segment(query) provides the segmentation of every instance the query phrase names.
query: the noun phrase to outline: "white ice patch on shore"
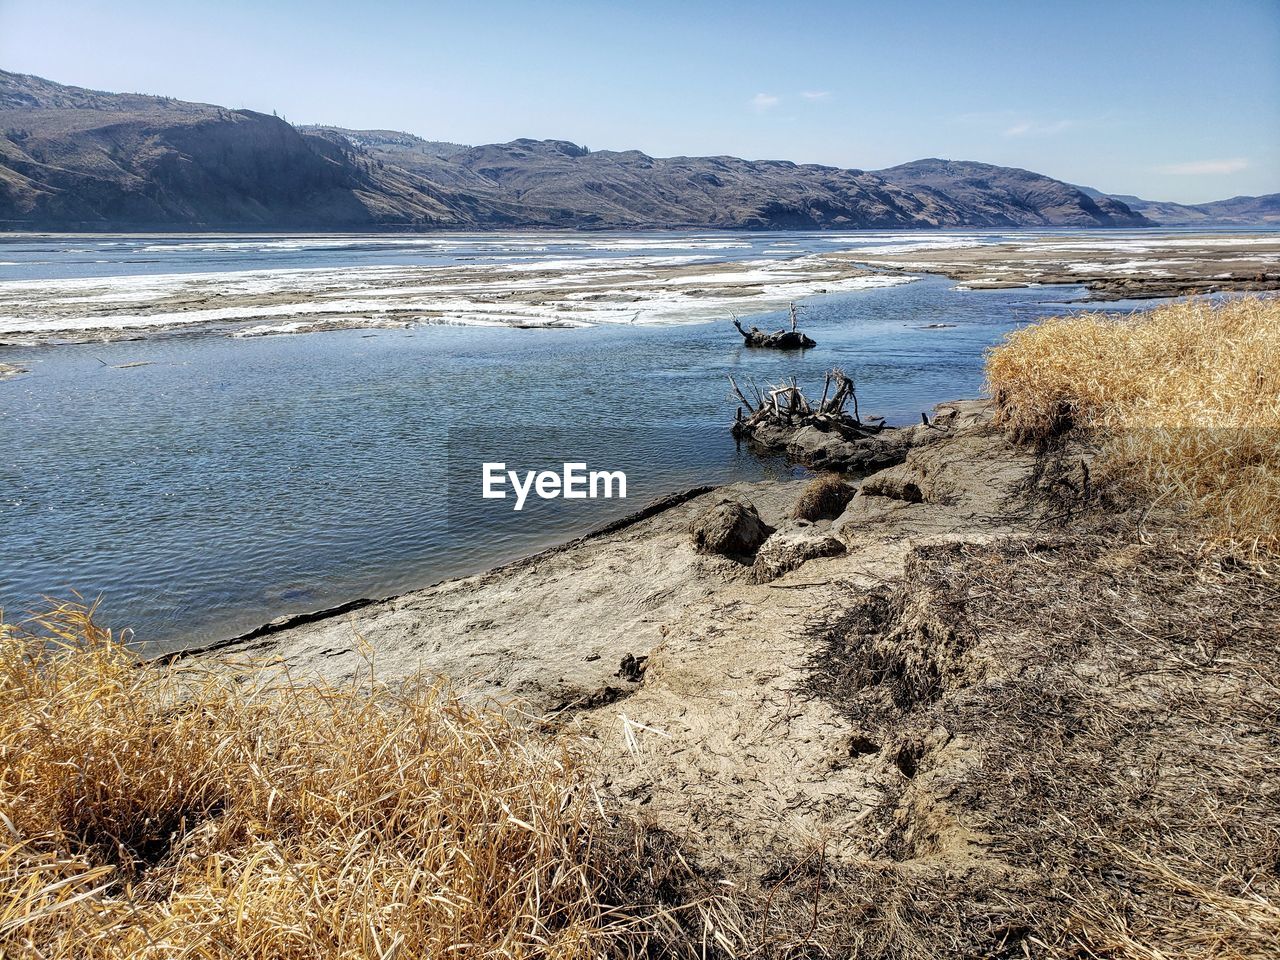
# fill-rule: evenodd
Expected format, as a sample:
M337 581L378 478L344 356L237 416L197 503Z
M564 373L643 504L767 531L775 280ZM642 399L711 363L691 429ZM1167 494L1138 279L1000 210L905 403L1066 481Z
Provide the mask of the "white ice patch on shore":
M1152 259L1148 260L1131 260L1114 263L1100 262L1077 262L1066 264L1066 268L1073 272L1091 274L1122 274L1129 275L1146 274L1154 276L1171 276L1170 271L1158 268L1196 262L1188 259Z
M1173 248L1226 247L1261 245L1275 245L1280 243L1280 236L1244 236L1224 235L1219 236L1164 237L1102 238L1086 238L1065 240L1043 241L1021 248L1027 250L1103 250L1146 253Z
M0 334L83 334L89 331L225 325L240 325L239 335L293 333L335 327L429 324L576 326L615 323L658 324L689 323L779 309L789 301L824 293L908 284L913 278L899 275L841 277L846 268L815 255L725 262L701 253L578 257L548 256L520 262L259 270L12 282L0 285ZM616 247L661 247L661 240L610 241ZM666 244L688 248L688 240Z
M682 249L715 250L748 249L753 245L748 241L718 236L585 238L578 236L550 233L533 237L515 237L490 234L453 233L440 236L391 235L387 236L350 235L277 238L214 238L171 243L157 242L140 247L139 252L165 254L174 252L223 253L252 251L261 253L343 249L362 250L421 250L452 254L469 250L504 251L544 251L553 247L607 251Z

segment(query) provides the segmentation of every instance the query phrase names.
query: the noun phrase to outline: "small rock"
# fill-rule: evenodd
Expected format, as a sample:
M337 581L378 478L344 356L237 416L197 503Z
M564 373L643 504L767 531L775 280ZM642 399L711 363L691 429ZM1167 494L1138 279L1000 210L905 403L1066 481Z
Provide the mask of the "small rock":
M900 467L884 470L869 477L862 483L861 492L862 496L872 496L883 497L908 503L920 503L924 501L924 494L914 476Z
M695 548L699 553L721 555L748 563L760 546L773 532L773 528L764 523L754 505L724 498L691 524L690 530Z

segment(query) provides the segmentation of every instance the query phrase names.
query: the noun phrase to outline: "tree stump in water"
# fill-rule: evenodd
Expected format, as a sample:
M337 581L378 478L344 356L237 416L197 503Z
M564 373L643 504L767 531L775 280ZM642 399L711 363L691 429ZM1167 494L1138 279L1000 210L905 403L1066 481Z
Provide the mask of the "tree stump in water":
M806 349L816 346L816 341L797 330L797 317L795 304L790 304L791 330L780 329L772 333L767 333L754 326L745 330L735 316L733 322L739 333L743 336L745 345L749 347L785 350Z
M886 428L881 417L862 419L853 381L840 370L836 369L827 374L820 400L812 401L806 397L794 380L775 387L761 388L752 384L739 385L730 375L731 395L741 402L732 428L734 436L769 451L784 451L789 458L813 467L832 471L865 473L901 462L910 448L923 436L932 433L934 428L924 426L902 429Z

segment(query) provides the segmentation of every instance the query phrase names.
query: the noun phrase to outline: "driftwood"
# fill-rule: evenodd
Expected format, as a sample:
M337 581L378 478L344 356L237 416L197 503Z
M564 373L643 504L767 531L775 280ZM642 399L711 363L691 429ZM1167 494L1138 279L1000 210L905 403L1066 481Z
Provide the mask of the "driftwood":
M797 317L795 305L791 303L790 308L791 330L780 329L772 333L765 332L754 326L746 330L735 316L732 323L744 339L744 344L749 347L786 350L810 348L816 346L816 341L797 330Z
M827 373L821 398L816 405L807 398L794 379L780 386L759 387L753 384L740 386L733 377L729 377L733 397L740 401L733 428L734 436L759 439L763 432L792 432L806 426L813 426L824 432L834 432L849 439L859 439L879 433L884 427L882 418L876 417L863 421L859 411L855 383L838 367Z
M791 460L822 470L866 474L903 461L908 450L926 434L934 433L931 427L887 428L882 417L865 417L860 413L854 381L838 368L827 373L820 400L810 400L794 380L775 386L760 387L753 384L740 384L730 376L731 394L739 403L732 434L761 450L784 453Z

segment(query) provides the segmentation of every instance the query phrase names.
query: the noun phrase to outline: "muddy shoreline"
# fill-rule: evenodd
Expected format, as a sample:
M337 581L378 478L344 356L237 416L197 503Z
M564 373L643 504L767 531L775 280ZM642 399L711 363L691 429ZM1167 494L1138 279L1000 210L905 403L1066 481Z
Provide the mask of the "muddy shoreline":
M689 527L712 506L728 498L751 503L791 550L817 538L843 538L852 520L841 514L808 525L790 516L806 480L775 480L695 488L665 497L586 535L468 577L447 580L402 594L381 598L359 598L331 608L279 618L236 637L156 658L168 662L212 655L280 659L293 671L335 678L353 676L360 668L359 646L366 641L375 646L381 670L398 676L421 669L446 676L487 696L516 697L536 709L560 709L576 700L593 701L619 688L613 674L624 656L649 656L687 605L712 598L730 586L754 583L759 575L739 558L701 555L692 546ZM887 428L875 443L881 454L848 477L856 487L872 480L872 489L884 490L885 466L934 448L942 449L982 426L990 415L985 401L962 401L935 407L930 426ZM807 430L790 446L793 460L860 463L869 455L865 439L853 443ZM794 573L809 565L803 560L759 587L766 597L796 589ZM833 451L832 444L849 446L849 451Z
M146 658L149 662L168 663L193 657L205 656L295 628L345 615L375 604L392 602L419 591L377 597L360 597L315 610L281 616L231 637ZM593 539L616 533L696 497L715 491L717 487L704 485L690 488L659 498L628 514L581 535L530 554L491 567L478 576L497 575L575 548ZM418 589L428 590L453 582L459 578L446 578Z
M935 408L931 432L917 428L901 462L852 481L858 491L833 517L794 519L806 481L771 481L694 489L585 537L484 573L322 616L283 623L180 663L248 671L247 676L353 682L442 675L477 702L498 702L552 735L572 738L594 757L592 786L602 805L642 824L654 849L675 850L703 885L672 894L688 901L725 891L776 935L850 951L911 940L927 956L1060 955L1044 949L1077 943L1080 910L1092 911L1095 937L1110 936L1111 917L1133 917L1134 935L1154 943L1227 924L1211 900L1218 877L1263 876L1275 850L1274 777L1259 776L1280 746L1266 690L1280 689L1280 660L1271 630L1278 604L1272 577L1226 562L1218 563L1167 530L1145 504L1107 499L1088 484L1092 439L1078 435L1044 451L1017 445L992 425L990 404L973 401ZM771 532L751 560L696 550L691 530L727 500L746 505ZM778 565L758 574L772 542Z

